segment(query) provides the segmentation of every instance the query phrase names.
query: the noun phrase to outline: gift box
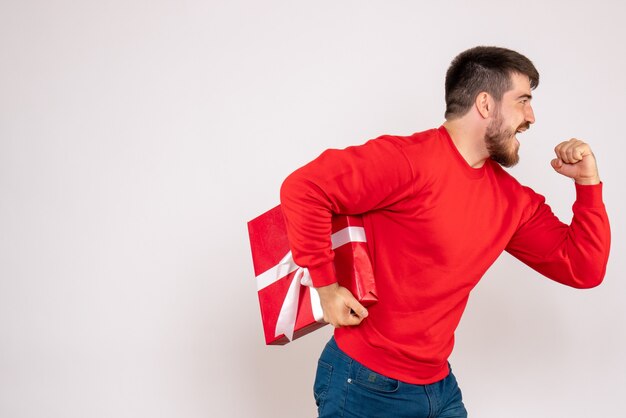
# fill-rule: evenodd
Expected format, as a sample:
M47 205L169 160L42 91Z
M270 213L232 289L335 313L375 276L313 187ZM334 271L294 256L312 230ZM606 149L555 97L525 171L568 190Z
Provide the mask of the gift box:
M323 314L318 294L312 287L311 279L307 269L296 265L291 254L282 208L278 206L247 223L248 227L265 340L267 345L284 345L327 324L323 321ZM368 252L362 219L357 216L334 216L332 222L332 246L335 254L334 263L337 276L340 285L349 289L359 302L367 307L377 302L373 271Z

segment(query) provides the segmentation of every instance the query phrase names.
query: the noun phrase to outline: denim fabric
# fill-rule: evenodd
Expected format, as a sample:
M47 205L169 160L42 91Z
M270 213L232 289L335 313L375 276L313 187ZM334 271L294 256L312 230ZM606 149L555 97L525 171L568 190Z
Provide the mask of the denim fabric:
M373 418L467 418L467 413L462 401L462 395L452 371L444 380L428 385L417 385L405 383L379 374L353 360L339 349L332 337L319 358L314 388L314 395L320 418L330 417Z

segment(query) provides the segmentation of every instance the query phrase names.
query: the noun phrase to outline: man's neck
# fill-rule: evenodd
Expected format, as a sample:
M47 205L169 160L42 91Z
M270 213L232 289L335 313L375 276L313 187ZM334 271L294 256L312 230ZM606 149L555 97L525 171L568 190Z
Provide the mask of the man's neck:
M485 128L477 125L468 120L469 114L463 117L451 120L446 120L443 125L448 132L454 144L461 155L471 168L481 168L489 157L488 149L487 151L484 138L485 132Z

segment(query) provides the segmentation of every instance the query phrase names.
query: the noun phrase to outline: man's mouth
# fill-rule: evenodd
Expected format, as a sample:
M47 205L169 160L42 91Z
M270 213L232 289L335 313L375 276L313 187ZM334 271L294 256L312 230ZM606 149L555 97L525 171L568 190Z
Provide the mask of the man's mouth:
M519 126L517 130L516 129L516 134L519 134L524 132L529 129L530 125L530 123L526 123L524 124Z

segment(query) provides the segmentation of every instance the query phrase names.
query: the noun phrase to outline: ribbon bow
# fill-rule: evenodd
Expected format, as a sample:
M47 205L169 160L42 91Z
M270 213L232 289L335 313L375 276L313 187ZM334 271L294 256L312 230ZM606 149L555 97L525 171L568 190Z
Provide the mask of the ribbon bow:
M307 268L298 266L294 261L290 250L281 260L277 265L257 276L257 289L260 290L270 285L295 271L296 272L289 287L279 314L275 330L275 337L283 334L291 341L293 337L295 327L299 297L303 286L312 287L312 280ZM331 238L333 250L341 246L351 242L366 242L365 232L363 227L348 226L332 234ZM320 322L323 318L323 313L318 294L311 289L309 292L314 320Z

